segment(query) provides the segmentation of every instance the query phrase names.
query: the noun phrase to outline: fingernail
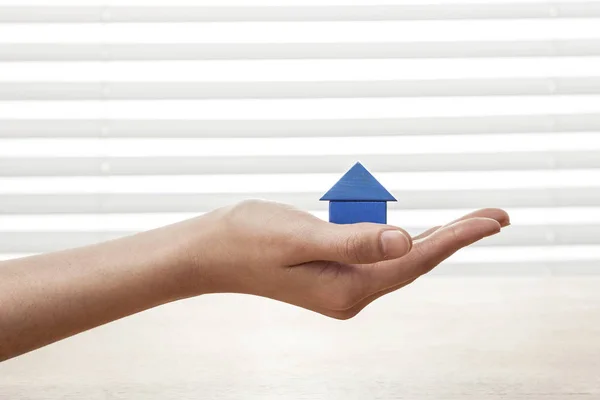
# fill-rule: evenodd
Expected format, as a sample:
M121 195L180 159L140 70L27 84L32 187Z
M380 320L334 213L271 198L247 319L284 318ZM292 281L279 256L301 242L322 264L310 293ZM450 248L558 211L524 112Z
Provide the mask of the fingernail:
M411 242L409 238L402 232L398 230L387 230L382 233L380 239L383 252L385 258L388 259L398 258L403 256L409 252L411 247Z

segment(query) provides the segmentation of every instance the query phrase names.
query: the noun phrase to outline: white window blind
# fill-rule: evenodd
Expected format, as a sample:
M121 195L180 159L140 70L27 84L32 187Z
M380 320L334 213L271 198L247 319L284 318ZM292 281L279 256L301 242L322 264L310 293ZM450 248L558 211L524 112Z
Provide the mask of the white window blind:
M415 233L479 207L504 207L511 213L513 227L455 256L435 272L446 274L600 274L600 2L411 2L337 4L316 2L191 2L174 4L140 0L125 2L0 2L0 259L61 249L105 240L188 218L248 198L264 198L293 204L326 219L326 204L317 200L355 161L361 160L400 201L390 204L389 221Z

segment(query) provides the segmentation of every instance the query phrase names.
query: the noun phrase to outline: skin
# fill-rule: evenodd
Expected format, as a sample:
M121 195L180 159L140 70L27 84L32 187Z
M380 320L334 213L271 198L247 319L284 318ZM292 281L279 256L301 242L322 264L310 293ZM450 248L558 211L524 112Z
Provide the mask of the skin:
M0 263L0 362L98 326L165 303L210 293L241 293L266 297L298 306L338 319L350 319L376 299L407 285L428 272L457 251L485 237L493 235L509 224L509 216L500 209L487 209L476 211L446 225L432 228L413 238L400 228L388 225L370 224L334 225L286 205L261 201L248 201L217 210L197 218L105 243Z

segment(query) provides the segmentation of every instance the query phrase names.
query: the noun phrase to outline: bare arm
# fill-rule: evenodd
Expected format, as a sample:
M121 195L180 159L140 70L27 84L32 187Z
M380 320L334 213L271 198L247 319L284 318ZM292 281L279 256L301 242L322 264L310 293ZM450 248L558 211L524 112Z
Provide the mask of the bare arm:
M14 356L108 322L182 297L186 292L184 285L188 280L185 275L189 269L182 251L184 239L176 237L184 232L183 227L175 225L161 229L97 245L0 263L0 360Z
M393 226L371 224L333 225L288 206L265 202L252 201L219 210L201 217L129 237L97 245L0 263L0 361L16 356L97 326L172 301L208 293L233 292L264 296L306 308L334 318L345 319L354 316L375 299L410 283L433 268L456 251L482 238L499 232L502 226L508 225L508 216L501 210L481 210L443 227L436 227L413 239L402 230Z

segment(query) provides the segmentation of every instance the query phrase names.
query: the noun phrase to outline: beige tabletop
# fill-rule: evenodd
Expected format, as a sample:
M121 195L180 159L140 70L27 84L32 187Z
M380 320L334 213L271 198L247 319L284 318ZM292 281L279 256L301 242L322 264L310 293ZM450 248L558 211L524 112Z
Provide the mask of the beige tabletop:
M288 305L249 296L227 295L208 296L164 306L83 334L13 360L0 364L0 400L43 399L150 399L154 400L189 399L539 399L551 400L600 399L600 277L490 277L430 276L374 304L357 317L348 321L336 321Z

